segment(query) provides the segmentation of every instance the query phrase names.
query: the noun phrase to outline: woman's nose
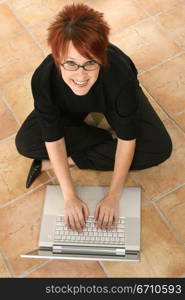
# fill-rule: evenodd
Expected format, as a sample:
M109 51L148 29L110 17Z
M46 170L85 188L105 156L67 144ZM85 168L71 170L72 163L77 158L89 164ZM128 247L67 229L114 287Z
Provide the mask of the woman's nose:
M82 78L88 76L86 75L87 73L86 69L85 71L83 67L79 67L77 71L76 71L79 77L80 75Z

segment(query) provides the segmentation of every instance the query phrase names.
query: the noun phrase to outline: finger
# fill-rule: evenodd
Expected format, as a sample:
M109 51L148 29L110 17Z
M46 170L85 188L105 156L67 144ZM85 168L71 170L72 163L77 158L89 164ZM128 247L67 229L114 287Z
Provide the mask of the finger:
M80 219L78 215L78 213L75 213L74 217L75 225L75 230L79 232L81 232L83 227L81 223Z
M112 226L114 217L113 213L109 215L109 219L107 225L107 229L110 230Z
M77 212L77 217L78 221L77 219L79 226L80 224L80 226L82 230L85 226L85 217L83 209L83 206L80 211L80 208Z
M95 220L98 221L99 217L100 205L98 204L97 203L94 215Z
M69 218L69 225L73 231L74 230L76 229L73 215L71 213L68 218Z
M85 222L88 218L89 216L89 210L86 204L84 204L83 207L83 211L85 218Z
M117 227L117 225L115 221L115 218L113 218L113 222L111 226L111 230L115 230Z
M98 220L98 228L103 229L104 218L105 216L105 211L101 209L100 210Z
M102 225L102 229L106 230L108 225L109 219L109 212L106 212L103 219Z
M71 229L69 222L69 220L68 215L66 215L64 216L64 220L65 226L69 229Z
M118 221L119 223L119 218L118 214L115 214L113 218L113 222L112 227L113 231L115 229L117 229Z

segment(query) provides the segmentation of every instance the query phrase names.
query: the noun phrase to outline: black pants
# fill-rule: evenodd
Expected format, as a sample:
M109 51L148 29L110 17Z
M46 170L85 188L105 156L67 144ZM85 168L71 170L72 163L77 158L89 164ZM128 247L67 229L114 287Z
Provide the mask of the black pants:
M77 166L81 169L91 169L105 171L110 171L114 169L114 165L117 142L117 138L113 139L111 133L104 129L89 125L82 121L80 124L75 124L69 120L66 123L64 136L66 145L67 155L71 157ZM34 109L28 116L17 133L15 141L18 152L23 156L34 159L49 159L47 151L44 142L42 141L40 128L36 116ZM137 145L133 160L129 170L137 170L149 168L159 164L166 160L171 155L172 149L172 143L170 138L165 138L169 136L164 133L164 137L165 151L156 153L154 151L146 152L137 151Z

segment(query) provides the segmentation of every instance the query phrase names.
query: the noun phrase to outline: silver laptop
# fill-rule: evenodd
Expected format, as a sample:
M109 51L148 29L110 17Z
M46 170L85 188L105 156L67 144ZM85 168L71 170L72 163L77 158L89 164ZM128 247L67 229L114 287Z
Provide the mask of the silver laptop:
M122 194L119 203L119 221L116 228L117 229L107 230L98 229L94 217L96 205L105 195L109 188L108 186L75 186L76 192L80 198L87 203L90 212L89 217L86 222L86 226L81 233L69 229L64 225L63 210L63 195L59 185L47 185L45 193L44 204L39 241L39 249L21 255L21 257L39 258L62 259L92 260L117 261L131 261L136 262L140 261L140 247L141 217L141 187L123 187Z

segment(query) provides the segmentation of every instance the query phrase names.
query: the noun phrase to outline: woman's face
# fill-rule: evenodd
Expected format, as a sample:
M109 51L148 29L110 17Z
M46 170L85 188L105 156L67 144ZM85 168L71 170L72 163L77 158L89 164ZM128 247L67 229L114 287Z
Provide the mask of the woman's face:
M99 64L95 70L87 71L82 68L79 68L79 69L75 71L67 70L62 66L61 67L61 71L62 77L65 82L71 89L75 94L80 96L84 95L88 93L90 89L96 81L98 77L100 68ZM76 50L71 41L70 41L67 55L65 59L61 63L69 62L74 62L80 65L83 65L91 60L85 58Z

